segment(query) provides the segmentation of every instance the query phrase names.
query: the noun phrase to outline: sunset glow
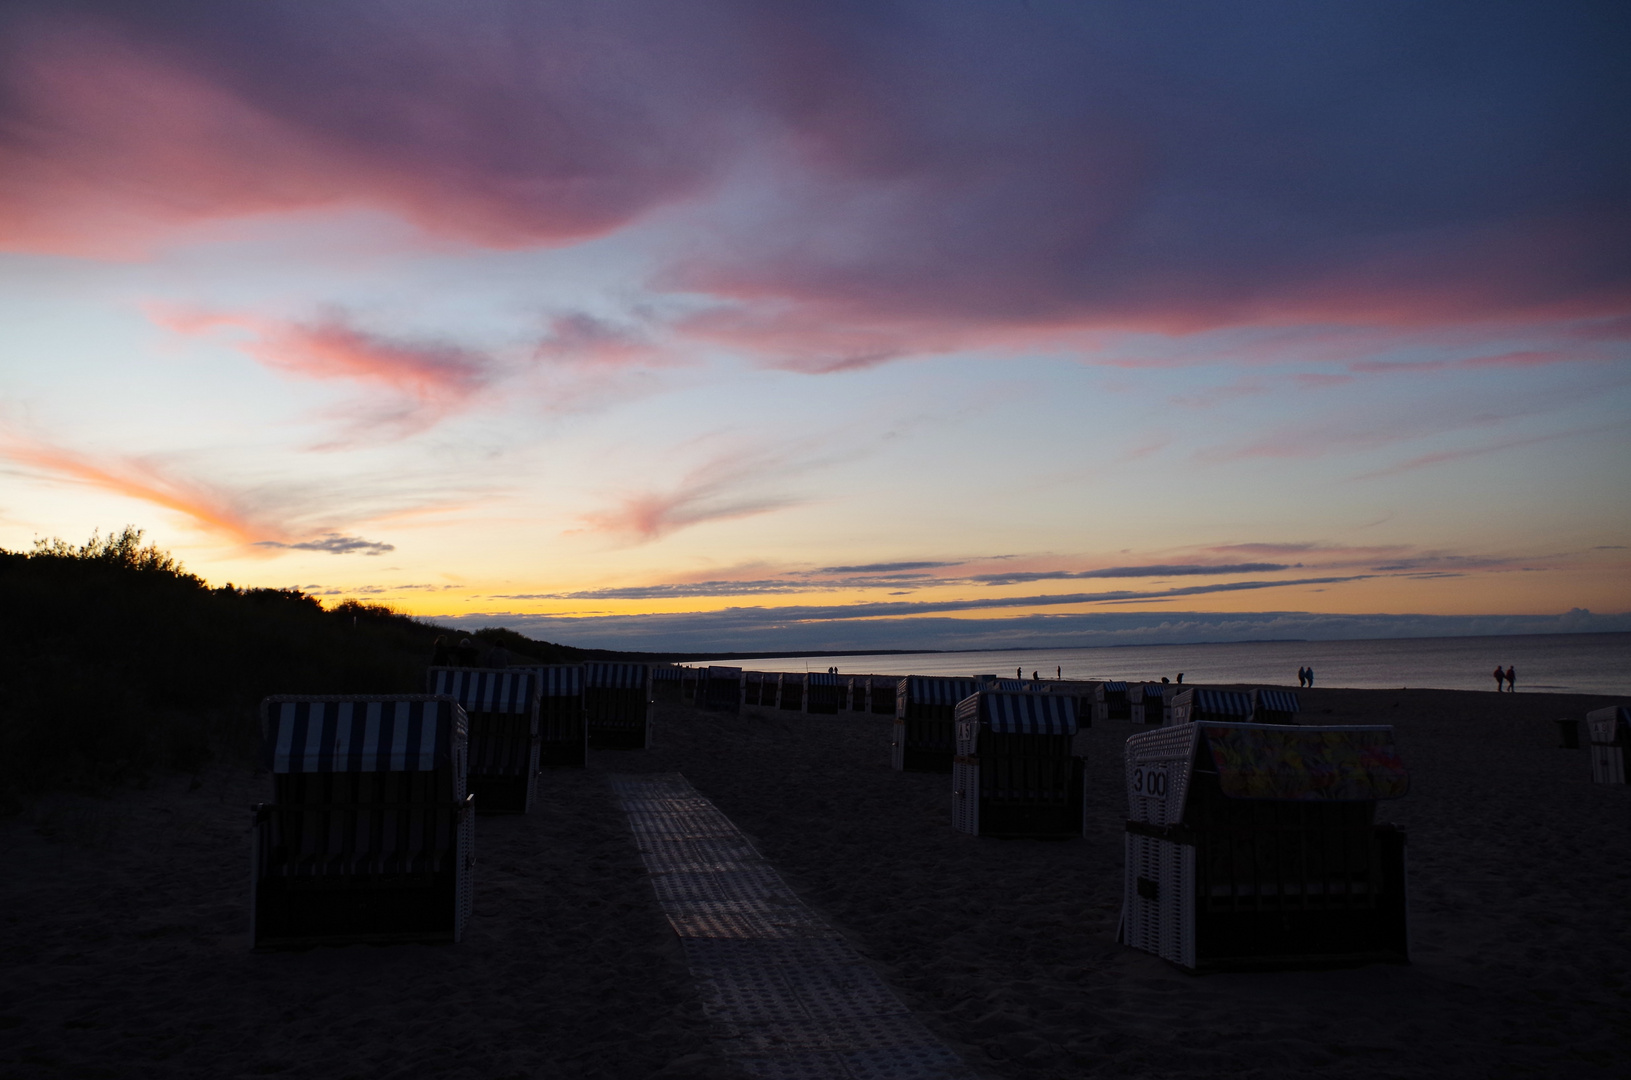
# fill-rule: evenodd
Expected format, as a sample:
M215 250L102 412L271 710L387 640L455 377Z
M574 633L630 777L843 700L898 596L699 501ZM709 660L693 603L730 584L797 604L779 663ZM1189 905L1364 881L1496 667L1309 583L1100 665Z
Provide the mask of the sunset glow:
M763 651L1631 629L1631 103L1625 10L1590 6L1002 4L118 5L12 4L0 30L0 547L136 524L207 580L380 600L410 613L585 645Z

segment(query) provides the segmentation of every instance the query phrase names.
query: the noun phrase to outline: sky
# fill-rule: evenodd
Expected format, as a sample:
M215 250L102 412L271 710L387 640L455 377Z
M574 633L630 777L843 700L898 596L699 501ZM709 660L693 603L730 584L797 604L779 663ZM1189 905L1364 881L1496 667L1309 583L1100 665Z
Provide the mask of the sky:
M891 3L83 3L0 4L0 548L136 525L208 581L371 600L461 626L505 625L556 642L649 649L936 648L1631 629L1631 9L1618 4Z

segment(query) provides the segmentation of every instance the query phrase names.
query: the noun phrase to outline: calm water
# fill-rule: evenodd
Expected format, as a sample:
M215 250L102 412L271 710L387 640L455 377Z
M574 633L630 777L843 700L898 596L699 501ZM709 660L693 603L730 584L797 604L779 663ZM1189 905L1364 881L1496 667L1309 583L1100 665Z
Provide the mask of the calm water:
M822 671L831 665L846 673L957 675L1039 673L1051 678L1059 668L1065 678L1152 680L1184 673L1186 683L1246 683L1296 686L1298 666L1313 666L1318 686L1365 688L1401 687L1493 690L1492 670L1496 664L1516 667L1518 690L1631 695L1631 634L1593 634L1298 642L1273 642L902 654L885 656L789 657L739 662L748 669L767 671Z

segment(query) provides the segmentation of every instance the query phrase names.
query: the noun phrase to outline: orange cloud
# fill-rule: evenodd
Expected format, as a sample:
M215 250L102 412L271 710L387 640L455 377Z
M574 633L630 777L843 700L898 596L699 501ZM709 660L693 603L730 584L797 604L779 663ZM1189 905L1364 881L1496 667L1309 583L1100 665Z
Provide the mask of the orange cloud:
M180 513L205 530L247 544L266 539L288 540L284 531L257 519L229 496L200 483L164 474L150 463L125 457L112 466L98 464L65 450L8 436L0 444L0 454L26 469L145 502Z

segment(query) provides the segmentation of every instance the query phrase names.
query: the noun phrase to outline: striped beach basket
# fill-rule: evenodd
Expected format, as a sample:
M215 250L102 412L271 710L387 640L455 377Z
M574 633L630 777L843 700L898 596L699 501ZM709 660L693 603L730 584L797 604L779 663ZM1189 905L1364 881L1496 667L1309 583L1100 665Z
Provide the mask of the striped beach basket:
M1631 773L1631 707L1616 706L1590 712L1586 715L1593 782L1607 784L1626 784Z
M954 828L972 835L1051 838L1081 836L1083 829L1083 771L1081 758L1073 753L1072 743L1078 727L1076 698L1064 695L983 691L962 700L955 708L956 748L952 771L952 815Z
M956 755L955 734L955 712L957 704L977 691L977 682L971 678L908 676L899 679L896 688L896 715L891 744L891 767L897 771L950 772Z
M1409 960L1405 838L1401 830L1374 822L1376 802L1405 796L1410 781L1396 750L1391 726L1319 727L1199 722L1136 733L1125 744L1125 773L1128 802L1122 940L1190 970Z
M655 702L669 704L678 704L682 703L683 681L688 669L672 665L651 665L649 677L651 681L652 697Z
M843 691L839 676L826 672L811 672L804 675L804 688L805 712L810 714L835 715L839 712L842 703Z
M1111 719L1124 720L1130 719L1129 686L1127 682L1106 681L1094 684L1093 695L1094 721L1104 722Z
M1298 694L1285 690L1260 688L1253 691L1253 718L1255 722L1269 724L1295 724L1300 710L1300 700Z
M696 705L705 710L718 712L739 713L742 700L742 669L735 667L711 666L699 672L696 696Z
M584 690L584 664L567 664L563 665L535 665L520 669L534 673L539 680L540 751L539 756L540 767L585 767L587 763L588 735Z
M591 749L645 749L651 746L653 702L648 668L645 664L617 662L585 662L583 666L584 680L583 692L588 744Z
M468 726L465 712L452 698L426 695L273 697L263 700L260 716L266 766L271 776L272 801L252 808L251 941L256 948L401 941L459 941L471 912L474 859L474 796L467 791Z
M1253 695L1243 692L1197 688L1190 688L1174 694L1168 714L1168 722L1173 725L1201 722L1251 722L1253 718Z
M523 669L481 669L433 666L427 673L427 692L454 698L465 711L468 721L468 791L476 796L479 813L528 813L536 793L540 739L538 677Z
M1128 689L1129 719L1131 723L1153 726L1163 726L1169 724L1171 719L1171 703L1175 687L1169 684L1131 684Z

